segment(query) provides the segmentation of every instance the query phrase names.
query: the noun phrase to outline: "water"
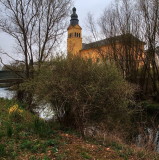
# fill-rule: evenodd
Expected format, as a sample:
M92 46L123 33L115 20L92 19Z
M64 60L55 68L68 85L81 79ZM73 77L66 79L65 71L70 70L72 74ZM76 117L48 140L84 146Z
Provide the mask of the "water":
M49 103L45 103L43 104L39 104L37 107L37 109L35 109L35 112L37 112L40 118L47 120L49 120L55 118L53 109L52 108L50 104Z
M143 132L142 130L142 133L137 136L136 146L137 145L138 147L142 147L151 146L149 145L154 143L154 142L152 138L151 139L152 135L154 136L150 131L149 133L150 128L146 128L146 130L145 128Z
M14 91L11 91L6 88L0 88L0 98L12 99L15 93Z
M159 128L156 129L158 130L154 130L150 128L146 128L144 132L144 133L138 135L137 138L136 145L139 147L145 147L143 148L148 147L150 147L152 149L153 147L154 151L155 151L159 153Z

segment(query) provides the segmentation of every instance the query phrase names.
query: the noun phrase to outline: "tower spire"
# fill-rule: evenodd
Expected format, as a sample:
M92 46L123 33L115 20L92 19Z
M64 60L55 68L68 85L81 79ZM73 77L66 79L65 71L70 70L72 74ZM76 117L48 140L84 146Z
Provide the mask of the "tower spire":
M72 54L72 55L76 55L80 54L80 50L82 49L82 28L77 24L79 23L78 16L76 13L76 9L75 6L72 10L73 12L71 16L70 24L67 30L68 31L67 46L67 51L69 55Z
M76 13L76 8L75 7L72 9L73 13L71 16L70 25L73 25L74 26L79 24L78 15Z

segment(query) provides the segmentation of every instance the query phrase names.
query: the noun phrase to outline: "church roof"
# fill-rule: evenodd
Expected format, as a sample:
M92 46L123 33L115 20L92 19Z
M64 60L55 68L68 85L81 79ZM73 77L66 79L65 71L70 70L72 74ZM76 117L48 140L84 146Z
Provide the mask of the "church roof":
M83 42L83 46L82 50L86 50L88 49L101 47L107 45L109 45L115 43L125 43L132 42L130 43L134 42L141 43L145 44L145 43L141 41L136 37L129 33L127 34L120 35L118 36L112 37L98 41L87 44L84 44Z

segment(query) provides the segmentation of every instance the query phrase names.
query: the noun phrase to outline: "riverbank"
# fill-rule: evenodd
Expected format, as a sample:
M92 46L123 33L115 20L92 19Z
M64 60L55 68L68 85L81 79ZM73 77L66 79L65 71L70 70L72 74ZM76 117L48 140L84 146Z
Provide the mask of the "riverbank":
M107 160L155 160L159 159L159 155L153 152L149 152L135 147L129 146L107 137L107 141L104 144L100 141L91 138L87 139L82 139L79 134L73 131L68 130L62 128L57 124L53 122L46 122L34 115L26 111L25 110L23 105L15 105L19 103L11 100L6 100L1 98L0 101L0 153L0 159L11 160L25 160L54 160L83 160L87 159L94 160L92 159ZM15 113L15 108L17 108Z

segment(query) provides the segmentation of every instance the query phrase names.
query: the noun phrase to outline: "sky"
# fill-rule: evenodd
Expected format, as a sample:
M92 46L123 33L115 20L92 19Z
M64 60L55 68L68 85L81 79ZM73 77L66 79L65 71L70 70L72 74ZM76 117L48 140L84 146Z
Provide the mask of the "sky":
M90 12L91 13L95 16L95 18L99 17L102 14L103 10L114 0L75 0L74 3L75 8L76 6L78 16L79 18L79 22L81 27L84 28L86 21L87 14Z
M73 6L76 7L78 16L79 18L79 23L80 25L83 29L83 35L86 34L86 30L85 32L84 30L86 23L86 19L87 15L89 12L93 14L95 18L98 18L102 13L102 11L114 0L74 0L74 2ZM14 40L9 36L4 33L0 32L0 49L12 55L14 55L13 57L17 59L17 55L18 56L15 52L16 52L15 47L16 46ZM12 60L6 56L2 56L4 64L5 63L8 63ZM0 64L1 66L1 62Z

